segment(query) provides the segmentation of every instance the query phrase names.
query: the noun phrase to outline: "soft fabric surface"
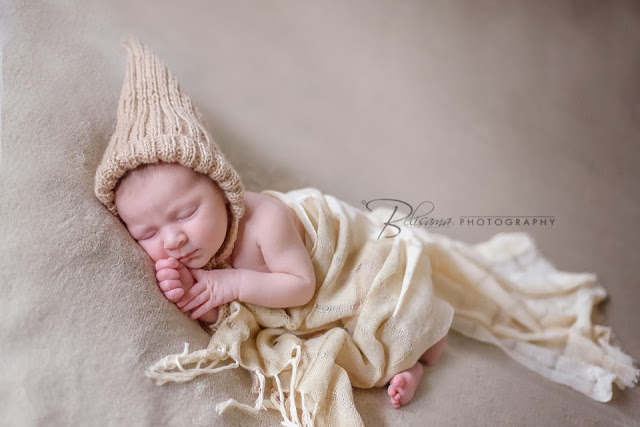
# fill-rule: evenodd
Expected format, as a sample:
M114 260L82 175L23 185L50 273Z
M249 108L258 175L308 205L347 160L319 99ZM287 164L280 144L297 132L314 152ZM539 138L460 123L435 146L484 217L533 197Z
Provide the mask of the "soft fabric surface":
M313 263L317 281L316 294L308 304L297 308L273 309L235 302L231 303L231 315L219 325L206 349L169 356L153 365L146 374L161 384L170 381L183 382L201 375L239 366L254 372L260 379L256 406L239 405L234 399L219 407L223 411L229 404L253 412L267 407L279 410L286 425L327 425L360 426L362 421L353 403L351 387L369 388L383 386L397 373L410 368L426 350L447 333L455 313L453 329L467 336L496 345L517 361L552 380L567 385L597 401L606 402L611 399L613 381L622 388L635 386L640 372L629 356L610 344L610 328L591 324L591 309L607 295L592 274L575 274L558 271L539 254L529 236L523 233L501 233L482 244L472 246L420 229L405 229L398 234L380 231L395 212L385 209L364 212L311 187L285 193L266 191L262 193L277 198L293 208L306 230L308 251ZM230 358L235 363L218 365ZM265 391L265 377L271 380Z
M437 216L488 215L555 215L553 227L459 226L438 231L467 244L487 241L499 231L530 232L541 251L559 270L595 273L610 297L593 314L593 323L612 327L612 341L638 360L640 348L638 219L640 215L637 101L637 71L640 64L640 19L634 2L467 2L341 2L185 1L163 4L147 1L4 1L0 9L2 92L0 156L0 409L3 424L14 426L67 425L278 425L282 417L272 410L253 415L231 409L218 416L216 405L230 399L253 403L251 374L240 368L184 383L158 386L144 376L145 370L165 354L179 352L187 341L192 351L206 348L211 338L163 297L155 284L153 264L93 195L93 176L116 123L117 104L127 61L119 40L132 32L159 52L192 96L216 139L250 191L315 187L361 209L360 201L389 197L411 202L434 201ZM354 389L354 402L366 425L504 425L636 425L640 415L640 389L614 390L611 402L601 403L525 368L496 347L452 332L442 359L424 377L411 404L394 411L383 389Z

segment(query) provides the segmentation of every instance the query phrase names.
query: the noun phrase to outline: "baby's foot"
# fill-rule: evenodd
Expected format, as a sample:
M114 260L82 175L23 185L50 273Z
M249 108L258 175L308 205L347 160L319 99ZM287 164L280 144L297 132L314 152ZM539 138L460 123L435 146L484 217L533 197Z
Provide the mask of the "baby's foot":
M390 401L394 408L398 408L408 403L412 398L423 375L423 367L418 361L413 367L406 371L400 372L393 377L388 388L388 394L390 397Z

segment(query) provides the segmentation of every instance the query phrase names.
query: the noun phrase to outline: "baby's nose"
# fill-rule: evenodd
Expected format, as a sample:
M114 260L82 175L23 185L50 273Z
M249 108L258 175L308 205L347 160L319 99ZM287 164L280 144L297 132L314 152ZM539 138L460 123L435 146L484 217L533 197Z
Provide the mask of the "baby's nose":
M167 236L167 237L164 242L165 249L173 249L178 248L182 246L186 243L187 239L186 235L183 233L178 233L171 235Z

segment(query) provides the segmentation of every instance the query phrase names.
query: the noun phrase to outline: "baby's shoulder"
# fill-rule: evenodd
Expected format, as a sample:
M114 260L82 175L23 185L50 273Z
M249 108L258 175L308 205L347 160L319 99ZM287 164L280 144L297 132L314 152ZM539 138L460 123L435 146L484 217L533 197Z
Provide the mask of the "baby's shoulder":
M270 234L269 231L281 231L280 228L290 228L293 224L303 236L303 228L292 208L282 201L274 197L259 193L251 192L245 192L244 201L245 199L245 215L247 222Z
M278 199L261 193L245 191L244 196L245 210L248 214L259 215L272 215L278 212L286 212L289 207L285 203Z
M256 225L261 224L263 225L276 222L278 218L292 216L292 210L286 203L276 198L259 193L245 191L244 197L245 209L245 213L241 221L250 224Z

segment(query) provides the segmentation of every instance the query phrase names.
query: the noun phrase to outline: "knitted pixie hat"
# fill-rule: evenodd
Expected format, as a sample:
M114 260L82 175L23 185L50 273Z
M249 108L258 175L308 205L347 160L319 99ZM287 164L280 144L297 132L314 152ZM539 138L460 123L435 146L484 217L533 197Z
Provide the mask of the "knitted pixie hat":
M201 114L159 58L144 45L134 38L128 37L122 42L129 52L129 61L119 102L116 129L109 142L95 176L95 194L100 201L111 213L120 218L116 208L114 191L121 177L127 172L141 165L160 162L177 163L208 176L217 183L228 201L229 224L226 237L220 250L203 268L209 269L229 266L227 261L232 252L238 231L239 221L244 212L243 195L244 189L239 176L209 135Z

